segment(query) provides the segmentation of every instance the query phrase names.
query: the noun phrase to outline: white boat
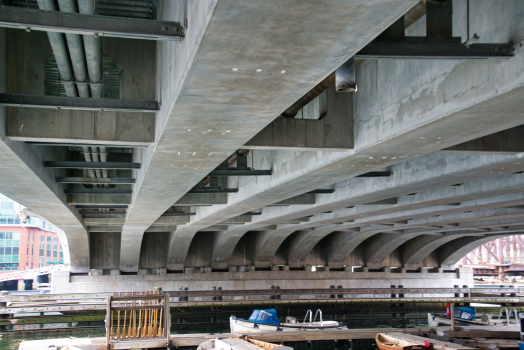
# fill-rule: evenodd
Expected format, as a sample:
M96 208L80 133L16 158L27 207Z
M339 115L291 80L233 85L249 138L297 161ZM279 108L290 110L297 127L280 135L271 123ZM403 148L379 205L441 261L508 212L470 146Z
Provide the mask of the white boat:
M197 350L232 350L230 346L222 341L217 339L212 339L207 341L200 344L197 348Z
M276 314L276 310L272 309L268 309L264 310L254 310L252 314L248 320L237 318L234 316L230 316L230 329L232 333L256 333L270 331L296 331L319 330L338 330L347 329L346 325L342 324L337 321L324 321L322 318L322 314L321 310L317 310L314 318L311 310L308 310L304 319L304 322L300 323L293 317L288 316L285 323L280 323ZM320 321L316 321L318 315ZM308 318L309 315L309 322L306 322Z

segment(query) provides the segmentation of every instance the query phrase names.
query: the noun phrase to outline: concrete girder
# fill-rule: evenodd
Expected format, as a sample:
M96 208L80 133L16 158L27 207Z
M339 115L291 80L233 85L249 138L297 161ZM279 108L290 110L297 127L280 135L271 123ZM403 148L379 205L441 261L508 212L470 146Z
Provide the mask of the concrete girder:
M332 165L329 173L327 168L322 175L335 175L331 180L341 180L336 169L336 164L344 165L348 177L352 175L347 169L353 164L355 173L364 165L368 166L368 170L393 164L395 159L402 157L408 158L442 149L446 147L521 124L520 102L516 101L523 83L523 75L519 73L522 62L522 56L517 56L511 60L499 64L503 65L489 68L486 62L440 62L398 61L393 60L368 62L360 66L357 72L365 86L365 94L356 94L355 114L356 142L355 152L347 158ZM510 30L518 30L519 26L515 13L520 13L521 9L515 8L503 14L512 18L509 33L497 33L497 38L493 37L494 28L484 31L488 40L501 40L500 36L507 36L509 41ZM213 208L198 215L188 227L211 224L213 213L218 213L219 208ZM502 121L505 125L488 131L486 127L493 111L497 111L498 121ZM398 83L402 78L412 77L413 68L422 72L422 81L419 75L412 82L405 82L400 90ZM487 81L502 85L504 93L483 87ZM366 165L355 162L357 155L369 160ZM475 79L468 81L464 78L475 74ZM420 91L430 91L429 97L420 93ZM477 123L474 131L471 135L471 126ZM274 187L281 193L287 189ZM288 192L292 187L289 181L287 187ZM395 72L395 77L388 76L391 72ZM427 135L437 135L434 140ZM304 178L296 179L297 185ZM221 214L230 215L224 209ZM326 180L325 185L335 182ZM262 201L265 193L260 191ZM250 196L249 201L254 202L254 197ZM423 118L419 118L419 113L424 114ZM381 86L381 92L377 88L377 84ZM403 122L395 123L396 118ZM377 120L381 127L376 128ZM382 89L388 92L382 95ZM460 15L455 21L460 22ZM511 75L519 76L516 80Z
M285 109L333 71L373 38L413 6L416 2L375 0L350 2L341 1L321 3L317 1L308 0L297 3L267 3L261 8L258 1L243 1L241 6L236 2L221 1L214 10L209 29L205 33L200 50L186 79L187 85L183 90L188 92L177 104L174 114L181 117L170 118L166 127L172 134L169 138L171 144L177 139L176 134L186 136L188 129L206 132L220 126L221 131L231 130L226 139L218 133L205 136L205 143L198 139L177 144L180 152L184 147L192 153L196 150L207 155L202 159L195 159L192 165L204 164L198 178L192 170L191 179L193 185L266 126ZM283 151L289 161L297 165L291 168L288 163L279 168L277 162L273 162L273 169L280 181L257 179L259 191L266 192L263 205L249 204L242 201L254 192L242 190L229 197L228 205L215 206L213 210L198 207L197 218L192 217L192 223L177 231L171 242L168 260L168 269L182 270L191 240L182 237L192 237L200 230L234 216L307 192L306 186L279 194L278 184L286 181L277 174L286 174L286 178L295 177L300 173L304 174L343 158L335 152L297 152ZM135 206L141 207L141 197L148 198L148 207L172 204L162 201L155 194L142 195L139 190ZM307 55L297 54L303 50L296 37L301 37L307 30ZM180 186L171 193L166 193L166 197L177 198L191 187ZM264 18L264 22L255 28L252 24L252 18ZM238 62L238 73L231 73L233 62ZM203 90L200 81L215 82ZM274 69L267 66L266 61L277 62ZM135 214L135 221L141 221L142 211ZM256 62L260 62L262 72L256 72ZM157 177L150 179L151 183L156 182L161 172L157 172ZM241 184L250 183L252 179L241 179ZM217 66L223 67L223 71L209 70ZM286 68L286 62L293 62L293 67ZM166 152L161 154L166 159L168 146L166 142ZM152 159L152 163L156 167L161 164ZM235 84L232 88L224 88L229 83ZM269 36L279 40L266 41ZM129 226L142 226L130 222ZM154 173L150 164L148 172ZM226 41L224 36L223 31L228 33ZM164 159L163 164L173 163ZM265 169L255 164L254 168ZM333 31L333 23L338 29ZM247 47L241 51L237 47ZM173 151L173 159L178 159ZM231 198L239 198L232 203ZM285 74L280 73L282 69L286 70ZM313 25L317 30L311 31Z
M203 206L212 205L227 204L228 194L226 193L187 193L174 204L174 206Z
M301 242L297 247L302 252L311 251L318 242L329 233L355 227L377 223L411 219L415 217L426 217L432 212L461 212L485 204L490 207L490 201L469 203L465 202L459 206L455 205L438 207L431 207L431 205L445 203L453 201L497 193L509 193L524 189L524 176L520 174L504 175L498 181L490 180L483 180L465 184L461 186L451 186L442 191L427 190L421 193L419 201L413 196L403 196L395 207L388 207L385 211L391 213L374 216L370 216L370 211L364 211L364 218L360 219L356 215L339 217L335 216L337 222L354 219L352 222L338 226L321 234L311 230L312 237ZM350 234L346 234L353 243L348 246L341 244L334 245L342 252L351 252L363 241L359 238L367 239L368 237L357 238ZM273 248L265 254L272 257L285 238L281 235L277 235L274 242L267 241L266 249ZM340 211L345 215L350 211L357 212L357 207ZM314 216L312 222L306 226L313 227L319 225ZM333 262L337 261L341 263L347 255L343 257L333 253L337 257ZM302 225L295 228L293 232L285 231L288 235L306 227ZM518 201L510 203L522 203L514 195L510 198ZM305 260L306 255L301 255L300 260ZM443 221L433 219L428 222ZM408 210L413 207L421 209ZM409 182L409 178L404 180ZM327 215L322 213L322 217ZM295 260L300 258L295 256Z
M125 221L126 220L122 217L123 218L83 218L82 221L84 225L89 226L94 226L99 225L97 226L106 225L110 226L119 225L123 225Z
M328 244L331 248L328 254L328 263L330 267L339 267L356 248L366 240L372 237L372 240L366 245L366 256L367 262L376 265L381 263L396 249L410 239L422 235L436 234L448 232L463 232L467 230L464 234L468 233L484 233L478 229L486 226L495 227L519 224L523 222L524 210L491 209L474 213L452 214L439 218L428 217L434 225L465 222L467 224L460 224L452 229L444 227L428 228L421 227L409 229L409 227L420 225L416 223L408 225L404 225L392 228L391 230L403 229L401 233L387 233L388 228L375 229L375 227L361 228L358 235L350 233L343 234L339 232L332 240L331 244ZM440 221L431 219L441 219Z
M523 125L505 130L470 141L447 148L440 152L451 152L476 153L480 152L482 153L505 154L516 154L524 152L524 143L522 139L522 135L524 132L524 127Z
M43 108L29 108L7 107L6 136L9 140L18 141L63 143L79 143L99 145L117 145L125 147L134 146L148 146L154 143L155 131L155 113L109 112L62 110Z
M121 232L123 227L122 225L116 226L103 225L99 226L93 225L95 226L87 226L87 231L91 233L92 232Z
M521 124L520 103L516 99L522 87L522 75L519 71L522 64L522 57L518 56L491 71L486 62L430 62L409 61L367 62L359 68L360 79L366 86L366 94L357 94L355 109L357 137L356 150L365 149L361 154L364 159L368 156L377 160L367 161L370 168L391 165L390 161L381 159L407 158L426 152L430 152L447 147ZM514 34L519 35L518 15L523 11L514 3L498 18L503 21L505 16L511 18L507 32L502 33L495 30L496 17L490 25L483 24L484 38L489 41L509 41ZM489 110L496 113L505 126L487 131L491 118ZM405 83L400 90L398 82L406 77L411 77L414 68L422 73L422 81L419 76L411 83ZM502 93L486 87L493 84L505 86ZM383 88L388 92L380 95L376 86ZM455 21L459 29L462 18L456 16ZM472 135L469 127L478 122ZM476 76L470 83L466 77ZM437 135L434 139L428 139L428 135ZM387 76L394 71L395 77ZM515 74L519 77L516 80L511 76ZM399 118L403 121L400 123L394 122ZM487 8L494 5L482 4ZM424 114L423 118L418 118L420 113ZM375 128L377 121L381 127ZM338 175L333 170L330 175ZM333 182L326 181L323 186ZM429 94L421 94L425 90ZM375 149L370 148L375 143Z
M126 205L131 204L131 195L124 194L120 195L112 194L68 194L67 197L67 204L72 205Z
M189 222L189 216L161 216L150 226L158 226L175 225L183 224Z

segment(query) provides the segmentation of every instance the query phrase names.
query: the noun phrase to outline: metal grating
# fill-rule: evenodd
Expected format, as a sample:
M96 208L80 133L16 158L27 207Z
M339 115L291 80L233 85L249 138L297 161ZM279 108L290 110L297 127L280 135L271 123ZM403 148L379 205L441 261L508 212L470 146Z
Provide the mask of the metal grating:
M114 61L108 58L103 58L103 96L106 98L120 99L121 81L121 76L122 68ZM67 96L63 85L60 79L55 57L52 55L46 59L45 68L45 94L52 96Z
M158 0L97 0L97 14L99 15L121 17L147 19L156 19ZM19 7L25 7L38 9L37 0L6 0L5 2L9 5Z

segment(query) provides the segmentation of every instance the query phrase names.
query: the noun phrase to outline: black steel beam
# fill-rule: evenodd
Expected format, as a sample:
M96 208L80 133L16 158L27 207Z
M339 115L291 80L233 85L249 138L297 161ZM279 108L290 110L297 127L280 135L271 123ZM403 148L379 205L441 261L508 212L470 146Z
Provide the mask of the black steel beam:
M212 193L234 193L238 192L238 188L194 188L190 190L189 189L188 193L201 193L199 194L205 193L203 194Z
M140 163L122 162L96 162L74 161L45 161L43 166L50 168L66 168L89 169L140 169L141 165Z
M306 193L313 194L328 194L333 193L336 191L333 189L318 189L311 191L310 191Z
M18 107L46 108L59 109L82 110L107 111L132 112L154 112L160 110L159 102L155 101L143 101L123 99L93 98L71 97L50 96L40 95L25 95L0 93L0 105Z
M41 142L36 142L26 141L27 145L28 144L39 146L53 146L66 147L97 146L104 146L110 148L122 148L126 149L139 148L146 148L149 146L143 145L109 145L94 143L89 144L81 143L63 143Z
M67 194L116 194L120 195L125 194L131 194L134 192L131 190L126 190L106 189L66 189L63 191Z
M91 178L69 177L57 177L55 182L62 183L67 183L98 184L134 184L137 180L133 178Z
M179 211L181 212L166 212L161 216L191 216L197 214L194 212L188 212L190 213Z
M250 212L249 212L239 215L242 216L247 216L260 215L263 213L260 211L256 212L252 211Z
M184 35L184 28L179 22L135 19L117 17L94 15L89 15L74 13L67 13L55 11L48 12L39 10L6 6L0 6L0 26L18 29L31 30L47 31L88 35L138 39L161 40L180 40Z
M125 217L125 214L93 214L89 213L91 214L82 214L83 218L87 218L87 219L91 218L95 219L96 218L120 218Z
M78 209L127 209L128 207L128 205L76 205L75 207Z
M370 172L363 174L355 176L358 177L387 177L391 176L391 172L387 171L381 172L382 171L377 171L375 172Z
M208 176L224 177L229 176L265 176L272 175L272 170L254 170L250 168L242 169L244 168L219 168L212 171Z
M371 42L354 56L358 59L458 59L509 59L515 54L516 48L510 44L472 44L469 48L462 44L458 43L421 43L399 42Z

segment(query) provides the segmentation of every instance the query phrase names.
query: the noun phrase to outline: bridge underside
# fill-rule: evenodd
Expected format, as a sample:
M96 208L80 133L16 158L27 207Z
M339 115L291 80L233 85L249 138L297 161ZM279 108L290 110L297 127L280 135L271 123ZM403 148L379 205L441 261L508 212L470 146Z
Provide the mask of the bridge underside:
M154 20L175 21L186 26L183 41L99 37L105 99L96 99L94 83L84 103L113 102L110 97L144 103L133 111L117 106L69 109L61 104L25 107L0 101L0 192L64 229L71 258L72 274L57 273L62 292L88 282L107 282L104 287L125 290L150 280L170 290L205 280L199 288L210 288L218 283L238 287L236 279L258 281L253 286L272 280L293 280L305 284L352 279L365 288L368 279L398 278L397 285L416 284L419 279L444 282L443 270L450 270L466 253L491 240L524 232L524 53L518 52L524 39L524 5L518 0L478 0L468 11L467 0L439 1L378 0L330 1L255 1L212 0L193 2L160 2ZM0 28L0 93L43 96L55 94L68 95L64 77L45 31ZM481 38L468 48L463 45L475 32ZM456 275L456 286L472 282ZM357 92L341 89L356 82ZM83 94L74 70L79 95Z

